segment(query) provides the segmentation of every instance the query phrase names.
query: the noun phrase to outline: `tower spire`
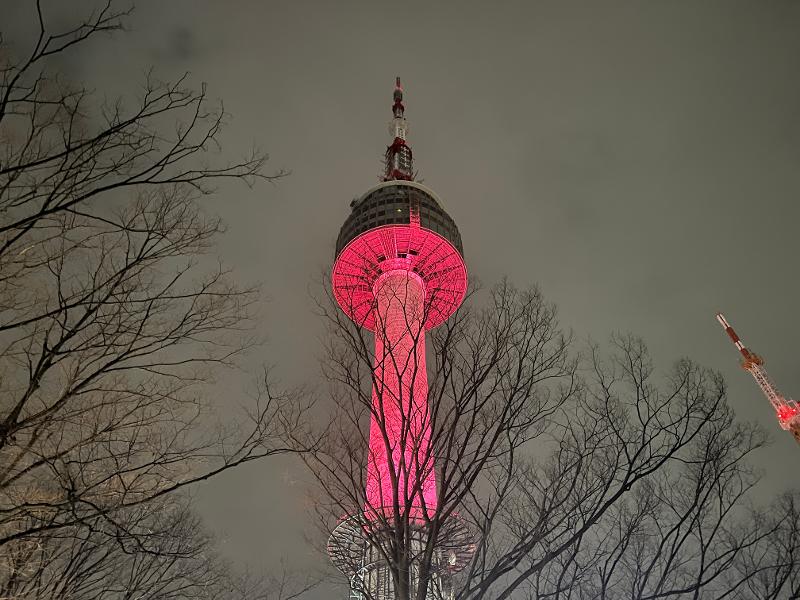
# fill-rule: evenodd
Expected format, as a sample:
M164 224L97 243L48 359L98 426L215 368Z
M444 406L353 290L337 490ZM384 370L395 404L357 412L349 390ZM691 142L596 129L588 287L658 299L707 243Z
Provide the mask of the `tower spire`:
M388 146L385 155L385 165L383 177L383 181L402 180L414 181L413 160L411 148L407 145L406 138L408 130L408 125L404 115L403 92L400 77L396 77L395 88L393 94L393 104L392 109L393 117L389 125L389 132L393 139L392 143Z

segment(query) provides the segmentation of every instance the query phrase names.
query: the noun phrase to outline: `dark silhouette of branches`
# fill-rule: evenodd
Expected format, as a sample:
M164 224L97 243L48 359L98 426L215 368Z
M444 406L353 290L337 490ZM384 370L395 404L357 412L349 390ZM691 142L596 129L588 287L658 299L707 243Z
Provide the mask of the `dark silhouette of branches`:
M204 87L192 90L186 77L162 83L149 73L137 98L101 106L87 89L65 83L51 72L50 60L101 34L121 30L129 11L110 1L71 28L52 31L40 3L36 4L39 32L27 55L17 59L3 46L0 70L0 586L0 598L197 598L191 586L210 586L219 572L208 566L209 540L194 532L197 520L172 498L188 486L242 464L288 450L279 436L301 426L305 408L293 396L274 391L266 374L249 407L216 420L205 397L217 375L257 341L251 335L256 288L238 285L210 253L223 224L200 210L196 200L226 178L251 184L283 175L262 173L266 156L256 150L238 161L224 162L217 141L226 116L221 106L210 105Z
M413 458L389 451L393 420L403 404L382 381L388 368L394 370L393 378L414 367L403 353L388 351L375 368L372 335L348 320L330 297L319 305L330 326L324 370L332 407L321 433L323 441L304 457L320 485L318 505L323 528L330 533L344 515L365 515L359 526L368 540L374 560L384 561L393 576L392 596L401 600L435 597L456 522L466 522L472 535L457 542L468 549L469 563L451 575L458 598L506 598L523 595L538 599L789 598L797 594L796 496L788 493L763 513L754 507L752 493L760 480L748 458L767 442L760 428L737 421L726 402L722 377L688 360L680 360L664 377L658 376L643 341L631 336L614 336L610 354L593 345L580 357L558 325L554 307L546 303L537 290L519 291L505 281L491 290L480 309L476 291L448 321L428 334L428 389L423 415L401 414L400 438ZM365 491L371 463L376 460L367 432L368 421L382 432L391 473L391 508L372 506ZM420 488L413 485L435 472L438 503L420 508ZM359 591L367 598L385 597L365 583ZM407 336L422 336L418 321L409 320ZM420 418L430 426L430 441L417 432ZM384 336L379 318L377 336ZM302 437L293 442L307 448ZM414 384L403 393L415 394Z
M104 600L108 598L135 598L145 600L186 600L200 598L211 600L293 600L317 585L317 580L296 574L285 566L278 575L256 577L249 574L239 574L216 552L213 539L206 534L198 517L190 511L184 498L150 503L147 507L126 510L113 524L100 517L82 524L37 537L35 543L30 540L19 541L4 552L3 575L0 597L22 600L43 600L53 598L79 598L83 600Z

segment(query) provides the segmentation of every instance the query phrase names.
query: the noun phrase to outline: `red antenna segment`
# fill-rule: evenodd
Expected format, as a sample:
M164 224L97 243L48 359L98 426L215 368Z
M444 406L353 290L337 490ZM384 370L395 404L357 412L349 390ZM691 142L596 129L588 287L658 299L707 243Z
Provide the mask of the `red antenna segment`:
M385 166L382 181L404 180L413 181L415 175L413 169L413 157L412 152L406 141L408 130L408 124L404 116L403 91L401 84L400 77L397 77L393 96L393 104L392 109L393 117L389 125L389 132L393 139L392 143L388 146L385 155Z

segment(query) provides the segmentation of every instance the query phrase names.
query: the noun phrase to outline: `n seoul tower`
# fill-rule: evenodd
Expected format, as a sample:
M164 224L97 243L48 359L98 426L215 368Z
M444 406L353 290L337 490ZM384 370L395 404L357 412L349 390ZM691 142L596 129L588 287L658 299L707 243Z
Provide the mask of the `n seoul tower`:
M468 283L459 230L433 191L415 181L412 151L407 142L408 125L404 115L403 92L398 76L393 94L392 117L389 128L392 141L386 151L382 182L351 203L351 210L338 235L332 278L333 293L339 306L357 325L374 332L374 364L372 374L372 405L365 473L366 479L363 511L343 518L328 540L328 551L334 565L350 579L350 598L389 599L403 594L399 588L415 591L423 576L427 585L426 599L447 599L453 597L451 575L465 566L472 554L469 530L455 517L432 539L426 524L436 512L438 499L431 434L425 350L425 331L443 323L462 303ZM431 559L421 564L425 548Z

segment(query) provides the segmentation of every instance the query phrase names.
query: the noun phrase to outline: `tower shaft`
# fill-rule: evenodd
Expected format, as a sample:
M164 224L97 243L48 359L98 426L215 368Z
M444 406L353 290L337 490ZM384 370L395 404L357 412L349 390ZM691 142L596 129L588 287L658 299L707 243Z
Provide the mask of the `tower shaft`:
M404 269L395 269L383 273L374 284L374 294L376 302L375 357L367 475L367 512L380 508L386 510L395 507L416 517L425 507L433 511L436 506L436 485L430 441L430 424L427 394L428 390L425 356L425 286L421 278L414 272Z

